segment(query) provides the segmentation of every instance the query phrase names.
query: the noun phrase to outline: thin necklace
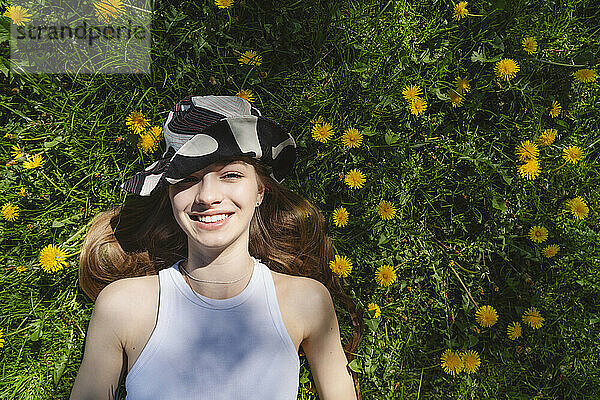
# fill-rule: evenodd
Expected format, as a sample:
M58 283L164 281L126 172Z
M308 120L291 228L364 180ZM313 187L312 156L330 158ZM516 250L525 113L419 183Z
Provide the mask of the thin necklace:
M235 283L243 279L251 273L253 272L253 269L238 279L231 281L226 282L218 281L204 280L192 277L186 270L183 265L180 264L180 268L184 273L186 276L195 281L208 283L223 284L228 284ZM255 266L256 262L256 260L254 264Z

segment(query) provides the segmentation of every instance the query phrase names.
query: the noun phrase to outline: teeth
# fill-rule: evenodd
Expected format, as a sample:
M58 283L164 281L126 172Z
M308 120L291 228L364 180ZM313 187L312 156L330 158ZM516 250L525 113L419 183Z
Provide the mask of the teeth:
M222 220L228 217L228 214L221 214L214 216L198 217L199 220L203 222L214 222Z

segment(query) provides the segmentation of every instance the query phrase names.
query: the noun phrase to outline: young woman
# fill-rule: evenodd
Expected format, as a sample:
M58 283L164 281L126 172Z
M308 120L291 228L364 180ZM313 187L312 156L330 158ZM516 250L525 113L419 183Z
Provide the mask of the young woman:
M306 356L321 400L346 400L361 399L356 375L346 366L361 339L362 315L328 266L335 253L321 212L309 202L280 184L292 172L296 159L294 139L276 122L261 115L259 110L243 98L231 96L190 96L179 102L169 114L163 131L167 148L163 158L125 182L121 188L138 196L128 196L124 205L99 214L93 221L82 248L78 274L83 291L96 302L87 332L83 359L69 399L112 399L124 375L128 400L155 399L228 399L295 400L298 394L300 365L298 355L301 346ZM354 333L343 352L338 323L331 294L342 302L350 312Z

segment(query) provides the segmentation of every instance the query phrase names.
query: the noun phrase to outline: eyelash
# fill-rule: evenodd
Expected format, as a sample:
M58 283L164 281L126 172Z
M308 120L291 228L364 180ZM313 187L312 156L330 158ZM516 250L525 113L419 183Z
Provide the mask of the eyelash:
M235 173L227 173L227 174L223 176L227 177L232 175L235 176L236 178L240 178L243 177L242 175ZM197 179L195 178L186 178L179 183L185 183L189 182L194 179Z

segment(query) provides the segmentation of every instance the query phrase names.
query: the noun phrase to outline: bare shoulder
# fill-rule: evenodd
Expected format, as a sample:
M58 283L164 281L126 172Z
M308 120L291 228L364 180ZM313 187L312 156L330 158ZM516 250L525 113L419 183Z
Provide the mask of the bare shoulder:
M304 311L307 315L311 315L313 320L323 316L323 314L328 312L330 308L333 308L333 303L331 295L328 289L324 284L314 278L303 277L300 282L297 289L297 296L302 299L301 305L302 303L304 306Z
M298 321L301 321L302 329L303 333L302 340L306 338L315 330L315 326L324 318L328 315L333 305L330 293L326 286L317 280L309 277L294 276L278 273L274 273L274 278L282 293L285 293L285 303L289 306L288 310L293 312Z
M135 335L135 328L138 326L139 318L145 314L146 310L154 304L158 299L158 275L120 279L111 283L102 289L96 300L96 307L100 306L109 309L113 316L115 332L124 346L129 339Z
M158 284L158 275L151 275L153 276L148 276L129 278L125 278L117 280L104 287L100 293L97 300L103 297L104 301L109 301L108 299L116 304L122 304L124 308L128 308L131 304L124 301L127 300L129 301L144 300L139 298L144 295L148 295L148 291Z
M291 300L296 304L301 305L307 305L317 297L329 295L327 287L317 280L309 277L295 276L285 274L272 271L276 283L282 286L286 294L286 297Z

